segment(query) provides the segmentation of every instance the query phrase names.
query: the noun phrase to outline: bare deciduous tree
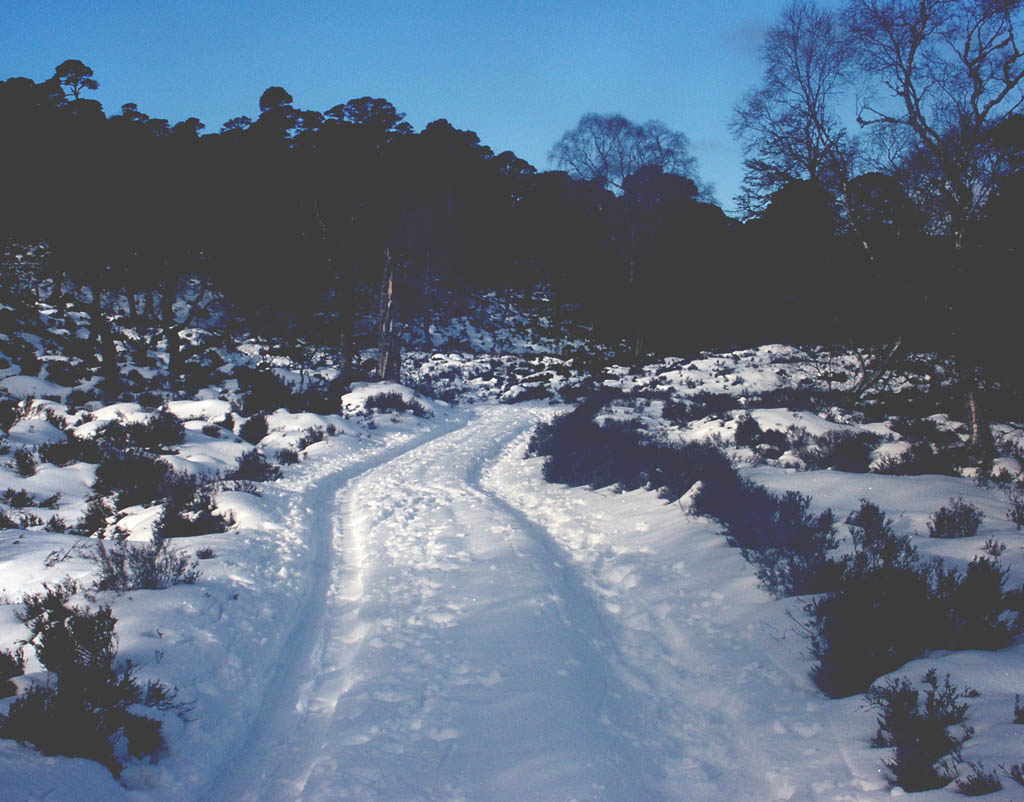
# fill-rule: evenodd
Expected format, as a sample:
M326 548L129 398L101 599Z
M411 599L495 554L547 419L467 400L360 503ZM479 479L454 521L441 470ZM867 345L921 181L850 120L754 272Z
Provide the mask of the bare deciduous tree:
M573 178L599 182L604 188L619 192L623 190L624 181L643 167L659 167L665 173L681 175L692 179L700 190L702 199L711 200L713 189L699 181L696 158L690 153L690 143L685 134L670 129L660 120L637 124L618 114L584 114L575 128L566 132L554 146L549 156L550 161Z
M850 81L850 54L847 36L833 11L821 8L812 0L793 0L784 10L777 24L768 31L760 53L765 72L761 85L747 93L735 108L730 123L731 131L744 145L746 174L740 196L736 199L743 214L750 217L762 211L773 193L792 180L808 180L832 187L845 179L850 157L850 144L844 128L835 113L835 105Z

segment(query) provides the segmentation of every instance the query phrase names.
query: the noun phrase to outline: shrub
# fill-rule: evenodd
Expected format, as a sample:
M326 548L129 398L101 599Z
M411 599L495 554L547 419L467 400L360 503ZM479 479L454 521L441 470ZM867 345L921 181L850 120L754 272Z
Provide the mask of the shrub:
M66 533L68 530L68 526L65 520L59 516L53 515L46 523L44 527L45 531L55 533Z
M1024 704L1022 704L1020 694L1015 694L1014 714L1013 723L1018 724L1024 724Z
M203 434L209 437L216 438L220 438L221 428L215 424L207 423L202 428Z
M284 448L279 450L277 453L277 462L282 465L297 464L299 461L298 453L293 449Z
M12 703L6 715L0 715L0 736L32 744L44 755L64 755L95 760L108 768L116 778L124 766L115 752L115 744L122 743L128 755L135 757L154 754L163 744L160 721L129 712L129 707L144 701L130 661L118 662L114 627L116 622L109 607L103 606L94 612L66 605L77 586L69 581L53 587L45 586L45 593L25 595L18 617L32 632L30 639L40 663L54 676L54 682L35 686Z
M753 448L758 445L763 434L763 431L758 423L750 414L745 414L738 419L735 435L735 442L737 446Z
M66 360L50 360L45 363L47 370L47 378L57 384L66 387L73 387L88 377L90 371L82 365L78 365Z
M245 421L240 427L238 432L240 437L247 442L253 445L258 444L263 438L267 436L269 429L266 418L263 414L257 414Z
M541 400L551 398L551 393L547 386L543 384L530 384L528 385L521 385L509 389L501 398L502 403L510 404L527 402L533 400Z
M924 699L906 678L893 678L881 686L872 687L866 694L867 704L880 711L877 717L879 730L872 744L877 747L894 747L894 757L883 761L891 785L900 787L907 792L931 790L947 786L956 776L947 759L951 757L959 762L962 743L973 735L973 728L966 724L968 705L964 700L978 697L978 692L966 687L962 690L951 684L949 676L939 685L935 670L931 669L923 677Z
M108 525L110 517L116 512L106 499L99 495L93 495L89 500L85 513L75 529L76 533L87 537L103 533Z
M996 771L986 772L983 763L967 762L971 772L967 777L957 779L957 793L968 796L975 796L986 795L1001 790L1003 786Z
M151 590L162 589L179 584L193 584L198 581L200 574L197 561L186 553L171 550L166 539L157 537L153 542L138 545L127 542L112 544L108 547L101 541L97 543L97 550L93 558L101 570L94 586L96 591L111 590L120 593L136 590Z
M28 477L35 475L37 468L36 460L31 451L25 448L19 448L14 453L15 470L19 476Z
M419 402L415 399L405 400L402 394L396 391L373 394L367 397L364 403L364 407L367 411L383 413L390 412L410 412L417 417L430 417L430 412ZM522 397L515 400L528 400Z
M235 369L233 376L238 380L240 389L245 393L241 411L243 415L250 416L260 413L271 412L279 408L289 408L293 401L292 387L271 370L257 370L243 366Z
M1006 545L997 541L993 538L988 538L982 546L982 549L985 553L994 558L997 558L1003 555L1007 549Z
M277 479L282 476L281 469L268 461L263 453L256 449L253 449L244 453L237 458L235 469L226 475L225 479L234 480L253 481L257 482Z
M984 517L983 512L970 503L960 498L950 500L950 504L941 508L933 514L927 525L929 537L936 538L962 538L975 536Z
M964 456L960 448L949 448L937 450L927 442L913 443L910 448L897 456L884 457L873 469L876 473L887 475L940 475L959 476L959 466L963 464Z
M148 503L163 496L164 484L171 469L170 465L158 458L138 450L123 451L115 449L108 449L96 469L95 479L92 488L97 495L116 496L117 508Z
M18 523L8 516L4 510L0 508L0 531L19 528Z
M17 689L11 679L16 676L24 675L24 658L20 650L12 653L8 650L0 650L0 698L5 698L15 694Z
M1008 767L1002 766L1008 777L1019 785L1024 786L1024 763L1018 763L1016 764L1012 764Z
M1007 512L1007 519L1014 524L1019 532L1024 526L1024 494L1015 488L1010 494L1009 499L1011 505Z
M879 441L878 436L868 432L860 432L837 430L832 430L813 439L814 447L801 449L798 455L809 467L859 473L867 472L872 459L872 451Z
M977 558L968 565L966 573L944 569L939 561L919 564L917 552L908 537L894 534L891 521L873 504L863 499L860 508L848 518L855 553L843 561L837 588L809 602L804 608L812 618L807 630L815 665L811 675L823 692L834 698L864 691L874 679L933 649L995 649L1004 647L1021 631L1020 590L1004 591L1006 573L990 558Z
M154 537L161 538L189 537L199 535L224 532L232 522L214 511L212 489L193 476L178 472L172 472L165 481L166 497L162 511L153 528Z
M325 433L324 429L317 427L308 427L300 438L297 443L297 449L301 451L317 442L322 442L325 438Z
M202 547L195 552L197 558L201 560L211 559L216 556L214 550L210 547Z
M63 467L74 462L83 462L93 464L99 463L102 458L102 451L100 445L95 439L78 437L72 432L68 432L65 440L46 443L39 446L38 453L41 460L59 467Z
M161 409L145 423L133 423L125 427L129 442L132 446L154 452L160 452L183 441L185 434L184 424L175 415L166 409Z
M21 408L19 403L12 400L0 399L0 430L9 431L11 427L21 416Z
M8 488L0 495L0 499L9 506L15 509L22 509L37 506L36 497L23 488L16 491L12 488Z

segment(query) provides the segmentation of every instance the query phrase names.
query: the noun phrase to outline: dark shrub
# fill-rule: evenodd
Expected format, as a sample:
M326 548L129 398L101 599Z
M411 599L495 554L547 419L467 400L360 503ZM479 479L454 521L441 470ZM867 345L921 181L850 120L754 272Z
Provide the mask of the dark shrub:
M8 488L0 495L0 499L9 506L15 509L22 509L37 506L37 501L34 495L23 488L16 491L12 488Z
M239 429L239 437L253 445L257 445L263 438L267 436L269 429L266 418L263 414L258 414L243 422Z
M160 452L183 441L185 434L185 430L181 421L172 413L165 409L161 409L156 413L145 423L135 423L125 426L129 444L135 447L154 452Z
M385 413L390 412L410 412L417 417L429 417L431 413L420 403L416 399L411 399L407 402L401 393L393 391L374 394L367 397L364 403L366 411Z
M8 516L6 512L2 509L0 509L0 531L19 528L18 523Z
M18 403L12 400L0 399L0 430L9 431L11 427L20 417L20 407Z
M257 482L277 479L282 476L281 469L267 460L263 453L255 448L242 454L237 460L237 465L235 469L226 475L225 479L232 480L253 481Z
M215 512L212 488L189 474L173 472L168 475L165 483L166 499L160 516L154 524L153 533L155 538L168 538L187 537L224 532L232 522Z
M279 408L291 408L293 401L292 387L271 370L257 370L243 366L235 369L234 374L244 395L241 411L244 416L250 416L260 413L271 412Z
M95 479L92 489L97 495L116 496L116 505L118 509L134 505L148 503L164 496L164 482L172 469L169 464L153 456L138 450L122 451L110 448L104 455L96 469Z
M115 621L109 607L104 606L94 612L66 605L76 586L69 582L55 587L45 586L45 593L26 595L18 616L31 631L30 642L43 666L53 675L54 681L44 686L36 685L12 703L6 715L0 715L0 736L33 744L42 754L81 757L97 761L118 777L124 767L115 755L114 744L123 738L129 755L136 757L153 754L162 746L161 722L129 712L129 707L144 701L130 662L118 663L114 629Z
M97 551L94 558L100 569L100 575L94 586L97 591L111 590L119 593L137 590L151 590L162 589L179 584L193 584L198 581L200 574L196 560L184 552L171 550L167 540L157 537L151 543L139 544L124 542L106 545L101 541L97 543Z
M960 498L950 500L950 504L941 508L933 514L927 525L929 537L936 538L962 538L975 536L984 517L983 512L970 503Z
M98 495L93 495L89 500L86 510L82 518L75 528L75 533L86 537L101 534L106 528L115 511L105 497Z
M83 381L90 375L90 371L82 365L76 365L66 360L50 360L45 363L47 370L47 378L57 384L66 387L72 387Z
M525 386L521 385L512 389L502 397L501 401L508 404L519 403L534 400L541 400L551 398L552 394L546 385L542 384L530 384Z
M216 556L214 550L209 547L204 547L199 549L195 553L197 558L201 560L205 560L214 558Z
M926 443L936 445L950 445L960 443L959 437L953 432L942 429L935 421L925 418L898 417L889 422L891 429L902 436L907 441L913 443Z
M964 464L963 448L947 448L939 450L924 441L912 445L899 456L883 458L874 468L874 472L885 475L938 475L959 476L959 465Z
M282 465L297 464L299 461L298 453L292 449L285 448L279 450L277 453L277 462Z
M965 572L944 568L939 560L921 564L909 537L895 535L891 523L876 506L862 499L861 508L847 519L854 542L854 555L845 559L837 588L808 603L804 609L813 617L807 632L816 663L811 675L824 693L835 698L864 691L874 679L933 649L996 649L1007 646L1024 628L1021 618L1021 590L1004 591L1006 573L990 558L975 558Z
M11 679L16 676L24 675L24 658L20 650L12 653L8 650L0 650L0 698L5 698L15 694L17 689Z
M799 453L800 458L811 468L836 470L846 472L866 473L872 460L872 451L879 441L878 436L867 432L832 430L814 439L814 447L802 449Z
M1001 790L1003 786L996 771L987 772L982 763L968 761L967 765L971 769L971 773L966 777L957 780L957 792L966 796L977 796L986 795Z
M44 527L45 531L55 533L66 533L68 530L67 522L61 517L54 515L46 522Z
M324 429L317 427L310 427L304 431L297 444L297 449L301 451L314 443L321 442L325 439L325 433Z
M763 431L757 421L750 414L745 414L738 419L735 435L735 442L737 446L753 448L760 443Z
M37 468L36 460L33 454L29 449L23 448L19 448L14 453L15 470L19 476L28 477L35 475Z
M102 457L102 450L99 444L95 439L78 437L72 432L68 432L65 440L46 443L39 446L38 453L41 460L62 467L75 462L81 462L93 464L99 463Z
M881 686L869 688L866 697L869 705L878 710L878 732L873 742L875 747L894 747L894 757L883 761L891 784L909 792L932 790L946 786L955 778L955 772L946 758L960 761L962 744L973 735L973 728L966 724L968 705L964 700L977 697L979 693L969 688L960 689L950 683L949 675L939 686L935 670L931 668L924 677L924 698L920 699L920 692L905 678L893 678Z

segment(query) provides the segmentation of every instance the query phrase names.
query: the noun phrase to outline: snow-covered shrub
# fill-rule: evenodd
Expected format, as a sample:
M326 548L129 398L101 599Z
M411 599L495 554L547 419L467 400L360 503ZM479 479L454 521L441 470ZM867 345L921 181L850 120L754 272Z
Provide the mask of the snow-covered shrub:
M996 770L990 772L986 771L982 763L968 761L967 765L971 770L970 774L957 780L957 792L966 796L977 796L986 795L1001 790L1003 786Z
M36 474L37 464L34 455L29 449L24 448L20 448L14 451L14 465L16 473L20 476L25 477L30 477Z
M156 452L181 443L185 435L184 424L172 413L166 409L160 409L147 422L130 424L126 427L132 444L136 447Z
M168 538L187 537L224 532L232 522L215 511L212 488L191 475L178 472L171 472L165 482L166 498L160 515L153 527L153 535L157 538Z
M115 777L121 773L125 756L137 758L154 754L163 744L160 721L130 711L132 707L145 701L129 661L118 661L114 628L116 622L109 607L103 606L94 612L67 604L77 588L72 581L45 587L45 593L25 595L18 617L32 632L28 642L34 646L37 657L54 679L45 685L36 685L13 701L6 715L0 715L0 736L32 744L44 755L64 755L95 760L108 768Z
M900 455L885 457L873 468L874 472L886 475L939 475L960 476L958 467L964 463L963 449L958 447L937 448L926 442L919 442L913 444Z
M909 792L931 790L947 786L956 776L949 760L960 761L962 744L973 735L974 729L967 723L968 703L964 700L978 697L977 691L967 687L961 689L951 683L948 674L940 687L935 670L931 669L923 676L924 698L907 678L892 678L882 685L870 688L866 694L867 703L878 711L878 731L872 743L875 747L890 747L894 749L893 757L883 761L891 785Z
M22 675L24 671L24 658L20 650L14 653L8 650L0 650L0 698L6 698L16 693L16 686L11 681L13 677Z
M367 411L383 413L392 412L410 412L417 417L430 417L430 412L415 399L406 400L401 393L394 391L377 393L369 396L365 399L364 406Z
M1020 489L1014 488L1009 495L1010 506L1007 512L1007 519L1014 524L1019 532L1024 526L1024 493Z
M0 399L0 430L9 431L11 427L20 418L22 413L20 405L16 401L4 399Z
M93 495L88 502L86 510L81 519L74 529L75 533L87 537L100 534L106 529L110 518L115 511L106 498L100 495Z
M253 416L240 425L238 434L244 440L255 446L268 434L269 428L265 415L258 414Z
M279 408L290 408L294 400L292 387L271 370L258 370L245 366L240 366L234 369L233 376L238 381L240 389L244 394L241 411L243 415L250 416L259 413L271 412Z
M137 544L124 541L107 545L98 540L94 559L100 570L100 575L94 586L97 591L111 590L119 593L137 590L157 590L180 584L193 584L198 581L200 574L197 561L186 552L172 551L166 539L158 537L149 543Z
M279 464L284 465L297 464L299 461L298 453L294 449L284 448L277 451L277 460Z
M609 422L601 426L593 418L600 405L595 402L581 405L575 410L537 427L530 441L530 453L545 457L544 476L549 481L598 488L614 485L624 490L646 487L659 490L664 499L677 500L699 480L718 485L738 481L738 477L725 456L714 446L697 443L671 444L654 439L630 422Z
M308 427L298 441L296 448L300 451L318 442L322 442L325 438L325 429L318 427Z
M894 534L891 521L873 504L863 499L860 508L847 519L854 543L854 554L844 559L837 587L808 603L804 609L812 618L806 630L816 662L811 674L821 690L831 697L841 697L864 691L872 681L932 649L998 649L1007 646L1024 628L1020 611L1020 590L1005 591L1006 573L990 558L975 558L965 572L944 568L939 560L922 564L908 536Z
M258 482L272 480L282 477L282 473L279 467L269 462L263 453L256 449L252 449L239 456L236 461L236 468L226 475L226 479Z
M757 421L753 417L748 414L744 414L738 419L735 434L735 442L737 446L754 448L760 441L763 431Z
M59 359L46 361L47 378L52 382L65 387L73 387L90 376L90 370L82 365L77 365L67 360Z
M867 472L871 462L873 449L879 443L879 436L869 432L831 430L813 439L813 446L801 449L798 455L810 469L831 469L840 471L861 473Z
M975 536L984 517L984 513L974 505L964 501L962 497L957 499L950 499L950 504L941 508L933 514L927 524L929 537L936 538L963 538Z
M166 478L172 469L169 464L145 452L133 449L122 451L118 449L108 449L97 466L94 482L92 488L97 495L116 496L116 504L118 508L148 503L162 497Z
M40 445L38 449L39 458L43 461L61 467L68 465L74 462L82 462L94 464L99 463L102 457L102 450L97 440L89 438L79 438L72 432L68 432L65 440L48 442Z

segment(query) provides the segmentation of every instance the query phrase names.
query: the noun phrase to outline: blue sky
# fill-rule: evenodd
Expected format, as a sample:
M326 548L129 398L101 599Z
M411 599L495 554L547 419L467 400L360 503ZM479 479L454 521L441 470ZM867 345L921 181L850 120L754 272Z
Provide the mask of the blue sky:
M433 3L391 0L281 2L273 0L187 2L183 0L108 0L96 1L8 0L0 16L0 78L22 75L41 81L65 58L78 58L93 68L101 89L95 94L109 114L134 101L144 113L174 121L197 115L214 132L229 117L258 114L258 97L267 86L282 85L293 95L296 107L323 110L354 97L369 95L389 99L417 130L441 116L460 128L473 130L495 151L512 150L540 169L548 169L547 155L553 143L586 112L619 112L636 121L658 119L690 136L704 178L715 184L719 203L729 210L742 176L741 153L725 127L733 104L759 79L758 46L765 28L773 22L786 0L675 0L560 2L439 0Z

